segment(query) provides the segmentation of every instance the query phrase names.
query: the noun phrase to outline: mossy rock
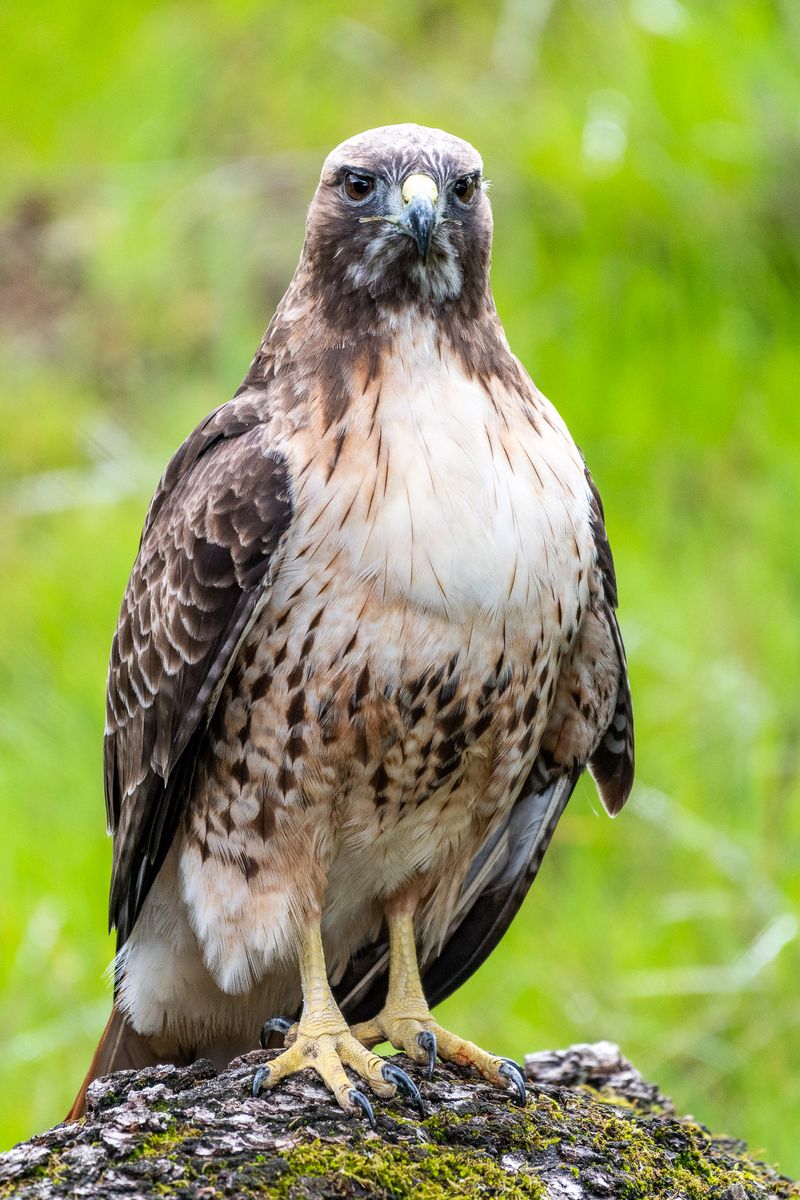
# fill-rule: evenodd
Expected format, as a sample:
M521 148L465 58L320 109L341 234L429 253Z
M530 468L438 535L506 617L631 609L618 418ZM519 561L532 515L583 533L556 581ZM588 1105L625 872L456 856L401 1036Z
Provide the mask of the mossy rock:
M451 1066L439 1066L434 1081L427 1084L412 1063L399 1059L421 1086L429 1113L423 1121L397 1100L376 1103L377 1131L343 1114L313 1077L302 1076L255 1100L249 1094L254 1070L271 1052L253 1052L218 1075L209 1062L121 1073L91 1085L87 1118L61 1125L0 1156L0 1198L102 1197L275 1197L281 1200L406 1200L439 1200L446 1197L507 1197L511 1200L663 1197L672 1200L754 1200L800 1196L800 1187L749 1157L743 1144L714 1136L691 1119L677 1119L669 1101L634 1071L607 1042L528 1058L530 1094L526 1109L514 1105L505 1095Z

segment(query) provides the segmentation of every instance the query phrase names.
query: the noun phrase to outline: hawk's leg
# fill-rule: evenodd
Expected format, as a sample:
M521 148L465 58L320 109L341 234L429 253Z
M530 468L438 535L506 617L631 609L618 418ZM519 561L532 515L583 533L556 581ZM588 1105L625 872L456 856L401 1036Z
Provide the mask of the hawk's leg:
M390 944L389 985L384 1009L373 1019L353 1026L351 1033L368 1048L387 1040L418 1063L427 1064L430 1078L437 1054L442 1060L476 1068L488 1081L513 1091L520 1102L525 1103L526 1093L524 1076L515 1062L489 1053L442 1028L433 1018L423 992L418 966L412 915L407 912L387 914Z
M349 1067L368 1083L374 1094L389 1098L399 1089L423 1110L418 1090L409 1077L397 1067L374 1054L353 1036L333 997L327 978L319 922L313 922L305 930L300 955L300 969L304 1008L290 1047L269 1063L256 1071L253 1082L253 1094L257 1096L261 1090L273 1087L283 1079L305 1068L313 1068L322 1079L343 1109L355 1113L364 1112L374 1128L374 1117L370 1102L362 1092L354 1087L343 1067Z

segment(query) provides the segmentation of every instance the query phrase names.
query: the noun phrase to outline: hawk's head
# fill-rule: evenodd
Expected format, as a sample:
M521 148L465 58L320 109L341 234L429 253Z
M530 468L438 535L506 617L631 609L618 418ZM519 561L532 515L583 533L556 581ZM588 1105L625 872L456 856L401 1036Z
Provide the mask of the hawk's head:
M309 213L304 254L318 282L335 290L338 299L358 294L391 307L415 301L437 305L468 297L483 300L488 284L492 222L483 179L481 158L470 144L443 131L404 123L367 131L343 142L327 157Z

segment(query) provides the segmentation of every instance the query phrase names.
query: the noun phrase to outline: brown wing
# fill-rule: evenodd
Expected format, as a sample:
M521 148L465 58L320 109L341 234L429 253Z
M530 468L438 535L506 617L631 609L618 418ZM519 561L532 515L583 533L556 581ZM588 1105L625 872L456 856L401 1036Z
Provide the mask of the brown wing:
M616 694L613 713L610 723L602 734L588 762L589 768L604 804L610 815L618 815L629 795L633 784L635 766L633 709L624 647L616 615L618 599L614 563L605 527L602 501L587 466L585 471L592 498L592 524L602 587L599 599L599 610L610 633L616 656Z
M633 783L634 761L632 708L624 650L616 617L617 593L613 560L605 529L602 504L587 468L596 556L593 596L569 659L563 664L549 725L543 738L539 756L508 819L473 861L442 949L435 958L421 963L423 983L430 1004L440 1003L472 975L501 940L533 882L562 813L584 768L588 764L606 808L613 816L622 808ZM338 987L337 997L350 1021L367 1019L379 1011L385 996L388 965L388 944L383 937L357 955Z
M118 932L118 946L125 943L174 836L192 775L198 741L202 737L237 648L267 591L271 565L292 513L286 462L269 446L265 426L267 412L263 397L242 396L217 410L188 438L169 464L148 512L137 558L122 603L110 658L105 746L105 788L108 822L114 841L109 917Z

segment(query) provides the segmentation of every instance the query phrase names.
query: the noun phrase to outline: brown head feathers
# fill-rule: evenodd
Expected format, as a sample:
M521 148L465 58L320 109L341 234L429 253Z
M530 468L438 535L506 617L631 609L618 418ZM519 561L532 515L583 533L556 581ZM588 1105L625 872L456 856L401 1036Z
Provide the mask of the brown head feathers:
M326 406L339 416L346 407L353 379L373 376L379 361L393 343L397 330L422 320L433 325L436 341L460 358L467 373L487 384L497 378L526 390L526 378L510 353L493 302L489 280L492 234L492 217L479 154L468 142L442 131L409 123L366 131L343 142L327 156L308 214L305 241L298 267L245 380L245 387L260 386L289 371L300 396L306 391L301 381L306 371L318 379L321 370L327 381ZM425 194L421 206L430 201L430 242L425 260L409 226L409 179Z

